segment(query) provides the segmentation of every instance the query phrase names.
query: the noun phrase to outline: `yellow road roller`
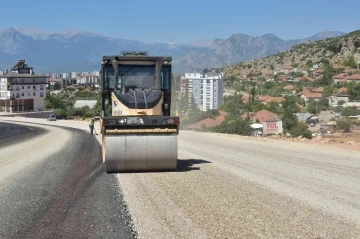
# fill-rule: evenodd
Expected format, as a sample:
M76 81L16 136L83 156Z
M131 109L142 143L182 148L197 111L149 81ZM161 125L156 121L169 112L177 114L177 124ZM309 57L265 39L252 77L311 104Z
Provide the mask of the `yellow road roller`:
M107 173L137 172L144 171L169 171L176 170L178 147L177 137L179 133L179 115L171 115L172 57L162 56L149 56L147 52L134 52L128 51L118 55L108 56L103 56L100 74L102 105L100 121L102 138L102 157Z

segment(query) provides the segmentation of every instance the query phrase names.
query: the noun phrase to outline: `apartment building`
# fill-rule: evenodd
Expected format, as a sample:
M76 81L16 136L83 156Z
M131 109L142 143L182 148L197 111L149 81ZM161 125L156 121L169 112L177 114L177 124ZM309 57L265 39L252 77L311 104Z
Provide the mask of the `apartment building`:
M78 85L93 85L98 83L99 81L99 76L94 75L90 74L82 74L78 76L77 76L76 80Z
M77 77L77 72L70 72L70 78L72 79L76 79Z
M29 67L25 62L25 60L20 60L8 73L0 77L0 112L15 112L36 111L40 111L44 110L44 100L46 97L46 88L48 81L48 77L44 75L35 74L32 67Z
M206 111L212 109L216 109L222 104L223 98L223 83L224 73L210 72L205 69L200 72L186 73L185 72L185 76L181 78L181 91L183 96L187 95L189 98L189 104L190 106L193 97L195 103L202 111Z

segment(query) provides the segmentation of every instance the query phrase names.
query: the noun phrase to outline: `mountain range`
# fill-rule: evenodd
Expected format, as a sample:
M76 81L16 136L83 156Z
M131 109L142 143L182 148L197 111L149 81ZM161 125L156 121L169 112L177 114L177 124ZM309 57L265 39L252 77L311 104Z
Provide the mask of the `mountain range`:
M256 72L266 69L273 69L280 68L284 66L291 66L300 69L309 70L315 65L320 65L323 67L327 64L334 66L340 67L358 68L360 60L360 30L356 30L344 35L337 37L328 38L321 40L303 43L292 46L289 50L273 55L257 59L250 62L244 62L237 64L230 65L222 69L227 75L237 76L241 76L243 71L244 70Z
M91 71L98 71L100 68L100 63L103 55L110 55L119 54L123 51L133 50L142 51L147 51L152 55L168 55L173 57L174 72L179 73L205 67L211 68L216 67L223 67L232 64L251 60L275 54L286 51L296 44L310 41L314 41L332 37L343 36L346 32L333 31L325 30L314 35L303 39L285 40L281 39L273 34L269 33L259 37L250 36L242 33L234 34L226 39L217 39L205 41L197 41L183 44L161 43L147 43L135 40L130 40L105 36L90 32L72 30L68 30L57 33L47 33L36 29L28 28L11 28L0 30L0 69L8 69L17 63L18 59L25 59L30 66L34 67L35 72L43 73L58 72L67 72L74 71L78 72Z

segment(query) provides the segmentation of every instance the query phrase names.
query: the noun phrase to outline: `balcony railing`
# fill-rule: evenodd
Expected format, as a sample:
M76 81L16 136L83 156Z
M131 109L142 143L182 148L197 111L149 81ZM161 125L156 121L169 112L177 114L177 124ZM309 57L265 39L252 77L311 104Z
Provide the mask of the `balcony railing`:
M10 82L7 84L14 85L34 85L49 84L46 82Z

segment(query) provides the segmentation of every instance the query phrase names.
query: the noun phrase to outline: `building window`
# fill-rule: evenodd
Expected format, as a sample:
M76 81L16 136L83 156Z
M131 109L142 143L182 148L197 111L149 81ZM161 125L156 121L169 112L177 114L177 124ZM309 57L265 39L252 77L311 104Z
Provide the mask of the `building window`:
M30 86L28 86L27 89L30 89Z
M21 89L24 89L24 86L21 86Z
M40 92L40 97L43 97L43 92Z
M24 96L24 93L21 93L21 96Z
M34 91L33 96L36 96L36 93Z

